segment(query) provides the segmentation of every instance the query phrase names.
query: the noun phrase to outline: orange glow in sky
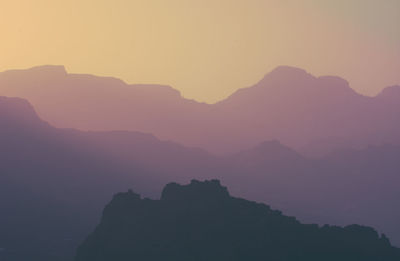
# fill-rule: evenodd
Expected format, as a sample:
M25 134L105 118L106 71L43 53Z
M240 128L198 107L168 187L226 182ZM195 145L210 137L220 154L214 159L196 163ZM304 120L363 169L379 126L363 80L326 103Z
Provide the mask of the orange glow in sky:
M303 68L315 75L338 75L348 80L352 88L363 94L374 95L386 86L400 83L400 1L396 0L301 0L204 0L198 1L160 0L0 0L0 70L23 68L46 64L64 64L69 72L113 76L120 78L129 83L155 83L168 84L181 91L183 96L201 101L215 102L227 96L237 89L254 84L266 73L280 65L289 65Z

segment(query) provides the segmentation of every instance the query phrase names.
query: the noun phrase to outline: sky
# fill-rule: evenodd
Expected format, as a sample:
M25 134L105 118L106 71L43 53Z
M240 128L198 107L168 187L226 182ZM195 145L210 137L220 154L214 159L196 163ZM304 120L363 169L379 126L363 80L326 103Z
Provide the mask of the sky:
M345 78L353 89L365 95L375 95L386 86L400 84L400 0L167 0L0 0L0 71L11 69L22 69L45 64L64 65L68 72L118 77L129 83L156 83L169 85L179 90L184 97L206 102L213 103L228 96L237 89L253 85L268 72L281 65L300 67L315 75L335 75Z

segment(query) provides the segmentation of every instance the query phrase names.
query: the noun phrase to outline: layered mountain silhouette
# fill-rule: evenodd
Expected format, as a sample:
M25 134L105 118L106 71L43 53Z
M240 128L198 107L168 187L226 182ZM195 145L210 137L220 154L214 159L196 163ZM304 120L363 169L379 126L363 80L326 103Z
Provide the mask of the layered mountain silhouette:
M204 168L214 163L212 156L202 150L189 148L170 142L164 142L148 134L129 132L81 132L70 129L57 129L40 120L29 103L18 98L8 98L0 97L0 230L0 260L38 260L42 261L71 260L73 254L77 245L90 230L100 213L104 201L117 191L132 187L148 195L154 194L172 177L183 181L190 180L190 172L195 176L208 175ZM201 174L195 170L201 168L197 164L202 167Z
M309 225L302 224L293 217L283 216L280 211L272 210L269 206L238 198L231 197L226 188L221 186L218 180L201 182L194 180L188 185L180 185L176 183L170 183L164 189L160 200L143 199L132 191L116 194L104 210L101 222L78 249L75 261L141 260L146 261L157 260L214 260L218 261L277 260L285 261L336 260L350 261L359 260L383 261L400 260L400 250L391 246L385 235L380 236L373 228L356 225L350 225L345 227Z
M303 221L321 223L325 222L333 224L344 225L351 223L357 223L372 226L390 235L394 240L395 244L399 244L400 226L400 212L397 206L400 193L396 188L400 181L399 173L400 169L400 147L391 145L373 146L360 150L340 150L319 159L310 159L297 154L292 150L281 145L279 149L270 149L277 146L275 142L268 142L254 148L229 157L230 175L225 175L223 180L236 195L263 202L269 202L274 208L278 208L290 215L294 215ZM270 151L276 151L275 155Z
M153 134L161 139L175 141L188 146L200 147L215 153L231 153L250 148L266 140L277 140L305 154L319 156L339 148L359 148L386 143L400 144L400 122L398 118L400 111L400 86L388 87L375 97L367 97L354 92L345 80L332 76L314 77L302 69L282 66L265 75L263 79L253 86L238 90L226 99L215 104L205 104L182 98L179 92L167 86L153 85L129 85L115 78L99 77L88 75L68 74L63 66L43 66L25 70L17 70L0 73L0 95L26 98L34 105L41 117L53 125L60 127L75 128L83 130L134 130Z
M0 259L9 261L30 260L46 261L71 260L76 247L96 224L104 203L116 191L123 191L130 187L145 196L155 198L163 185L172 180L186 182L194 178L201 179L219 178L228 185L234 195L268 203L305 222L326 223L345 225L356 223L375 227L380 232L384 232L396 245L400 245L400 213L397 200L400 196L398 188L400 168L400 147L392 145L373 146L360 150L341 150L319 159L310 159L281 144L275 140L263 142L253 148L228 156L220 157L214 156L200 149L187 147L172 142L160 140L149 134L125 131L81 131L55 128L40 119L27 101L17 98L0 97L0 229Z

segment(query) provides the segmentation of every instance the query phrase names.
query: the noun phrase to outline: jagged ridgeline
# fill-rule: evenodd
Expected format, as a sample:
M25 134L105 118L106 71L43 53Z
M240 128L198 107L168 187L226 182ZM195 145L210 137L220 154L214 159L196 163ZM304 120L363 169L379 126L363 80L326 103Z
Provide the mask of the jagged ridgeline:
M101 221L93 233L89 235L77 251L76 261L115 261L130 260L151 261L155 260L188 261L218 261L286 260L295 261L309 260L328 261L375 261L400 260L400 249L393 247L384 235L379 236L373 228L353 224L345 227L308 225L299 223L294 217L288 217L266 205L237 198L231 197L226 188L220 185L219 180L214 180L202 182L194 180L188 185L168 184L164 189L160 200L143 199L132 191L116 194L110 203L105 207Z

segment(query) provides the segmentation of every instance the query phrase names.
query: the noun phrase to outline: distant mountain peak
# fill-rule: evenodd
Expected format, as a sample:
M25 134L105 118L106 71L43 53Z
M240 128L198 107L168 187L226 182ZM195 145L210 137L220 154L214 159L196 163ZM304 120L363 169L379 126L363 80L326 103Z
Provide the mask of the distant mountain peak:
M62 73L63 74L67 74L67 73L66 69L64 65L44 65L40 66L36 66L29 69L29 70L34 71L52 72Z
M285 89L288 89L295 93L298 90L302 91L308 89L315 91L319 89L324 89L327 93L332 94L340 94L344 95L349 93L356 94L354 90L350 88L348 81L340 77L336 76L325 75L325 76L316 77L303 69L289 66L280 66L268 73L264 77L257 85L266 86L279 86L279 88L285 87Z
M292 83L296 81L307 81L315 79L315 77L307 72L306 70L300 68L289 66L279 66L274 69L270 72L266 74L265 74L264 78L258 83L271 82L284 82L284 83L288 82Z
M383 89L377 96L377 97L384 98L389 98L400 97L400 85L393 85L395 86L390 86Z
M285 146L281 144L278 140L274 139L272 140L264 141L257 145L255 148L262 150L268 149L266 150L275 149L280 149Z
M243 151L238 154L238 156L244 156L254 160L276 160L299 159L303 157L292 149L282 144L277 140L268 140L270 141L265 141L248 150Z
M282 65L277 67L267 74L267 75L270 74L270 75L273 74L307 74L309 73L305 70L301 68L296 67L292 66Z
M348 81L340 77L336 76L333 76L327 75L325 76L321 76L317 78L318 84L319 87L324 89L326 93L333 96L352 97L357 96L362 97L356 91L351 88Z
M332 83L333 85L344 86L349 87L349 85L348 81L342 78L337 76L326 75L316 78L319 80Z
M296 153L290 148L282 144L278 141L278 140L274 139L272 140L264 141L247 151L248 152L253 151L251 152L259 155L270 156L278 155L293 154Z
M10 122L21 124L43 123L36 113L34 109L30 103L24 99L11 97L4 97L0 96L0 120ZM0 125L4 125L3 121Z
M43 66L38 66L32 67L28 69L20 69L10 70L3 72L6 74L14 74L24 72L31 73L35 75L46 75L46 77L51 76L49 75L65 76L68 74L64 66L62 65L41 65Z

